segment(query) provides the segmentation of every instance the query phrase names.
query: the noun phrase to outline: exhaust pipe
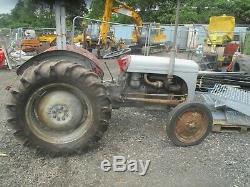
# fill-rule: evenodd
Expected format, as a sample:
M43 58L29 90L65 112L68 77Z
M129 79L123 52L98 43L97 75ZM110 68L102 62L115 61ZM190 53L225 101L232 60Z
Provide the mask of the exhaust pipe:
M177 47L177 40L178 26L179 22L180 8L180 0L177 0L176 18L175 23L174 40L173 46L171 50L170 62L169 67L168 78L167 76L168 82L172 82L171 81L173 77L173 73L175 64L176 53Z
M144 80L147 84L157 88L162 88L164 84L163 83L162 81L157 81L151 82L153 81L148 80L147 74L144 74Z
M171 100L173 99L169 100L161 99L157 99L141 98L137 98L129 97L125 99L128 102L129 101L134 103L135 102L147 104L154 104L158 105L171 106L176 106L185 101L183 100Z

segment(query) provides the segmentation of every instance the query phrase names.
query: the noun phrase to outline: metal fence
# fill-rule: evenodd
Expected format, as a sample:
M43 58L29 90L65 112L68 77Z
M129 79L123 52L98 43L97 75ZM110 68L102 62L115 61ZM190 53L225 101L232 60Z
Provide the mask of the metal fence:
M184 57L193 59L193 54L199 54L196 56L202 56L202 51L201 53L202 47L200 49L199 46L205 46L205 41L208 36L207 29L208 25L179 25L177 39L177 44L178 52L189 52L185 54L192 53L191 57L188 55ZM20 50L21 46L21 42L24 37L24 31L27 29L22 28L12 29L4 28L0 29L0 46L4 46L7 50L8 53L10 53L14 50ZM114 33L116 40L122 39L127 44L132 44L132 34L134 30L135 26L131 24L126 24L110 23L111 28ZM242 47L243 47L248 27L246 26L235 27L235 38ZM161 25L167 37L167 41L173 42L174 34L174 25ZM67 32L68 44L72 39L72 33L70 29ZM49 28L40 28L38 29L34 29L38 35L45 29ZM83 31L78 31L81 32Z
M178 29L178 36L177 45L178 49L183 50L187 50L195 48L199 45L204 45L208 34L206 28L207 30L207 25L180 25ZM4 28L0 29L0 41L2 45L13 46L19 46L21 41L23 38L25 29L21 28L13 29ZM114 31L115 37L118 39L122 39L127 42L125 43L130 43L132 40L132 33L134 29L134 25L120 24L111 24L112 31L113 29ZM242 43L244 43L245 38L248 26L243 26L241 27L236 27L235 30L235 37L236 35L238 41ZM167 40L173 42L174 32L174 25L162 25L161 27L163 28L167 37ZM40 30L47 29L48 28L38 28L40 29L35 29L38 34ZM68 36L68 38L71 38L71 32L67 32Z
M16 29L0 28L0 45L6 48L8 52L10 52L15 49L20 48L21 42L23 38L23 29L21 28Z
M6 48L8 46L9 46L11 40L10 37L11 33L11 29L3 28L1 29L0 30L0 47L2 46Z
M198 47L198 45L204 45L207 38L208 33L207 32L207 26L209 25L180 25L178 29L178 36L177 45L178 49L182 50L186 50L193 49ZM112 25L112 28L114 28L116 38L121 38L125 40L130 41L133 39L131 38L134 26L132 25ZM242 43L244 43L245 38L248 26L243 26L241 27L236 27L235 30L235 38ZM167 36L167 40L173 42L174 34L174 25L162 25L162 29L163 27Z

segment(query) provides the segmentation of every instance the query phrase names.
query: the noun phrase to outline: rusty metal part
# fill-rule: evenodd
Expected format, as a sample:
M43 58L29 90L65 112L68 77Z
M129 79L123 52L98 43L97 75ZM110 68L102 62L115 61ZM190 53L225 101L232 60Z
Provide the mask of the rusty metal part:
M202 138L206 131L209 125L209 120L206 114L205 114L197 109L192 109L191 111L187 111L180 115L176 123L175 133L177 138L182 142L187 144L192 143L199 140L201 138Z
M136 93L128 93L121 96L119 94L117 95L112 94L118 92L110 91L111 95L113 95L112 100L112 105L114 108L125 107L141 107L145 105L160 105L165 107L168 106L176 106L181 103L185 102L187 98L187 95L183 95L163 94L156 94Z
M71 56L71 57L79 60L79 64L82 64L82 62L85 66L86 68L86 65L91 66L88 68L91 68L93 72L94 72L102 78L104 76L104 72L102 70L99 66L100 63L101 65L101 61L100 60L96 58L97 57L85 49L74 46L68 45L66 50L57 50L57 47L55 46L50 48L46 51L40 54L35 56L27 61L23 64L17 69L17 73L18 75L22 75L25 70L30 67L34 65L37 65L42 62L56 56L56 57L61 58L65 56ZM89 63L84 64L84 59L83 57L87 58L89 62Z
M147 84L157 88L162 88L164 84L163 83L162 81L154 81L154 82L149 80L147 76L149 75L145 74L144 75L144 80Z
M74 45L67 45L66 48L67 46L66 50L69 51L77 53L86 57L97 64L101 64L101 62L95 55L91 53L87 50L76 46ZM45 52L49 51L53 51L57 50L57 47L55 46L53 47L52 47L45 51Z
M122 97L125 98L129 97L136 98L141 98L154 99L169 100L180 100L185 101L187 97L187 95L183 95L169 94L152 94L136 93L128 93Z
M35 39L24 39L23 41L22 39L21 46L22 51L27 52L35 52L41 45L39 40Z
M156 104L163 105L172 106L176 106L184 101L182 100L171 100L157 99L141 98L135 98L129 97L125 99L125 101L140 102L146 103L149 104Z

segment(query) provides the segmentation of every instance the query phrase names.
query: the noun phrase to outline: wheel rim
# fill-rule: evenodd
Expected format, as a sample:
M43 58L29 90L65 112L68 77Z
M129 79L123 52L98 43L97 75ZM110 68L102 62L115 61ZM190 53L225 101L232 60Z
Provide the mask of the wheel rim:
M187 111L183 112L178 118L176 124L175 133L178 140L186 144L189 144L197 141L201 139L205 134L209 125L209 120L206 114L198 109L199 108L194 108L194 109Z
M44 141L55 144L63 144L75 141L81 137L86 133L90 126L93 113L91 104L88 98L81 90L76 87L72 86L68 84L60 83L53 83L44 86L35 91L30 97L27 103L25 110L25 118L28 126L31 131L35 136Z

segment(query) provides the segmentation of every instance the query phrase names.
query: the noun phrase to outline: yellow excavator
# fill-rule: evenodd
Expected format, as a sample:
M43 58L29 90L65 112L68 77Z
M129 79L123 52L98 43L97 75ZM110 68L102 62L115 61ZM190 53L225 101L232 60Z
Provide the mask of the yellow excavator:
M122 14L133 18L133 20L136 26L132 34L132 42L137 43L140 41L141 37L141 33L143 26L143 21L138 12L133 8L124 3L120 2L119 1L120 5L121 6L112 8L112 11L113 13ZM109 0L105 1L108 2L108 1Z
M135 24L135 28L132 35L132 41L135 45L132 46L133 49L137 51L138 49L142 51L141 52L145 51L145 47L149 49L150 53L160 52L164 50L165 49L165 45L167 41L167 38L163 28L161 28L161 25L156 23L152 23L144 24L142 19L138 12L133 8L124 3L117 0L106 0L104 13L103 17L103 21L100 28L100 37L101 41L104 45L107 44L108 40L108 36L110 29L110 24L109 24L112 14L113 13L122 14L127 16L132 17ZM118 2L120 4L118 7L114 7L114 2Z
M110 30L110 22L109 24L112 14L113 13L122 14L133 18L133 20L136 25L135 29L133 33L133 37L132 37L134 42L138 42L140 40L142 27L143 26L143 22L139 14L131 7L130 7L124 3L120 2L116 0L106 0L103 18L103 21L100 27L100 35L103 43L105 43L107 42L108 34ZM112 7L114 6L114 2L119 2L121 6L117 7Z
M141 17L137 11L133 8L124 3L117 0L106 0L105 5L103 17L103 21L99 28L98 35L92 34L93 30L91 29L86 35L86 40L84 34L80 34L74 37L74 43L84 43L88 50L93 51L93 49L97 49L98 57L106 56L103 54L118 52L118 55L125 52L128 52L128 48L134 52L139 53L145 54L147 52L152 53L161 52L166 49L167 38L163 28L162 28L160 24L156 23L144 23ZM129 46L125 45L124 40L116 40L114 32L111 28L110 24L112 13L122 14L123 15L128 16L132 18L135 25L132 35L132 44ZM116 8L115 3L120 4Z

